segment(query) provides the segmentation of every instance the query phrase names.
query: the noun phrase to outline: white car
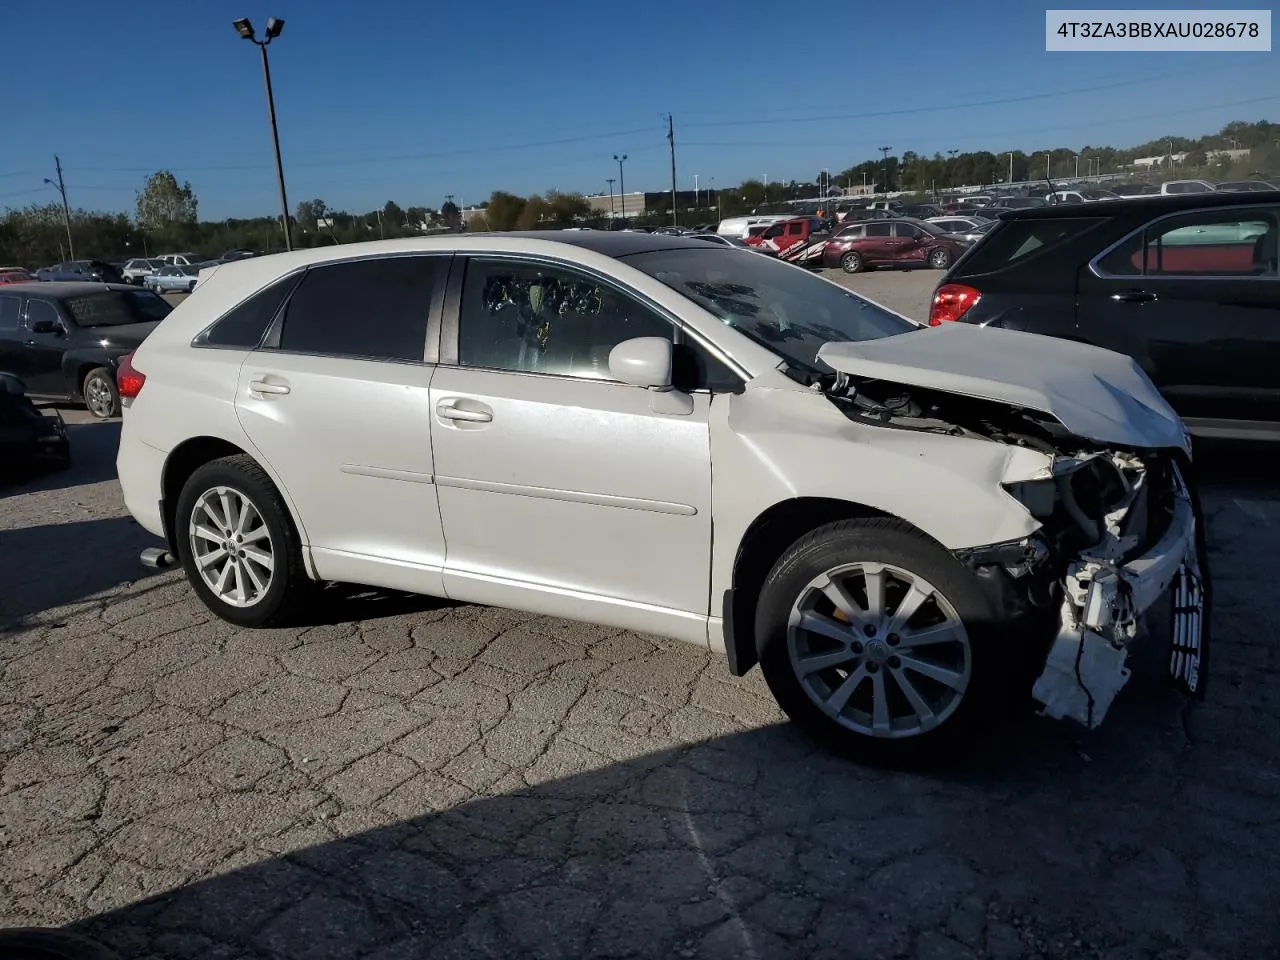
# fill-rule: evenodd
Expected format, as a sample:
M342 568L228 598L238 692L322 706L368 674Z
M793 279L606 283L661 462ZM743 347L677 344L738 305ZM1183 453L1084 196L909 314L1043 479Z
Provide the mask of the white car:
M145 279L155 274L166 265L164 261L158 259L136 258L128 261L120 271L125 282L136 285L145 285Z
M147 554L151 564L181 563L196 594L221 618L247 628L289 622L325 581L349 582L537 612L677 638L722 654L738 676L758 662L784 711L819 738L884 759L955 743L977 717L1031 688L1047 714L1097 726L1128 677L1127 650L1143 613L1168 602L1185 686L1198 689L1200 555L1186 429L1132 359L1080 343L962 324L925 328L800 268L689 238L592 231L408 239L305 250L221 265L121 365L118 381L125 408L117 468L129 512L169 546Z
M984 225L994 222L988 218L977 216L967 216L946 215L928 218L926 222L933 223L946 234L968 234L974 232Z

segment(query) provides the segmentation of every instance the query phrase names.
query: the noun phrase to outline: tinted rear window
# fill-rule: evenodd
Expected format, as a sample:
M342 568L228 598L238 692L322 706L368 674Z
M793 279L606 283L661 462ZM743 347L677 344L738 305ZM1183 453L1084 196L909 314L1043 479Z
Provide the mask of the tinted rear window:
M1063 218L1001 221L998 229L992 229L982 243L974 247L964 261L964 272L969 274L991 272L1044 255L1064 245L1089 230L1106 222L1105 218Z

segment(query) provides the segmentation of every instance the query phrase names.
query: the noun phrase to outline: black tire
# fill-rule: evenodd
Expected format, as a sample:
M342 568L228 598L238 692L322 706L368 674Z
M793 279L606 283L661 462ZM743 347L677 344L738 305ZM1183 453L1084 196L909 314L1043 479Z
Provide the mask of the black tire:
M855 251L848 251L841 257L840 264L842 270L847 273L854 274L861 272L865 269L865 263L861 255Z
M943 270L948 269L951 264L951 255L949 251L939 247L930 253L928 261L930 266L935 269Z
M185 483L177 503L173 537L174 545L189 583L205 605L223 620L244 627L284 626L294 621L319 590L319 585L308 577L302 555L300 539L284 501L270 478L257 462L246 453L210 461L198 468ZM250 501L268 529L273 563L271 578L261 599L251 606L237 607L221 599L205 581L198 570L191 543L192 514L201 496L215 487L227 487Z
M795 543L776 563L761 591L755 618L756 637L762 642L761 667L771 691L786 714L819 743L862 760L892 765L912 765L954 755L975 738L983 722L1015 701L1011 697L1013 671L1003 655L1007 650L996 609L972 572L946 550L899 519L871 518L836 522L818 528ZM788 624L793 605L814 579L841 565L859 562L888 564L910 572L928 582L948 602L963 625L969 648L969 680L957 703L936 726L910 736L889 738L856 731L827 713L807 694L791 662ZM887 670L902 661L892 656L882 669ZM895 680L892 687L901 698L902 686ZM831 674L838 681L845 675ZM874 641L867 639L868 652Z
M120 416L121 406L117 383L113 371L106 367L97 367L87 373L82 383L82 397L90 413L97 419L110 419Z

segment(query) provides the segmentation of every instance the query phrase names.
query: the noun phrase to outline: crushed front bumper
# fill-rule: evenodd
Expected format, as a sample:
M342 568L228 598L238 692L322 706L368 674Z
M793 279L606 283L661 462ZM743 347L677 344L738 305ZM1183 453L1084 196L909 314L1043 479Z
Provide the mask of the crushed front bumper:
M1082 557L1070 565L1066 579L1058 632L1052 644L1043 671L1033 686L1033 696L1051 718L1070 718L1092 729L1101 724L1117 693L1130 679L1128 662L1130 644L1138 634L1138 623L1161 602L1170 602L1172 616L1163 620L1171 634L1170 674L1175 684L1190 696L1202 697L1207 651L1208 604L1199 506L1178 469L1174 466L1172 516L1164 534L1147 553L1123 563Z

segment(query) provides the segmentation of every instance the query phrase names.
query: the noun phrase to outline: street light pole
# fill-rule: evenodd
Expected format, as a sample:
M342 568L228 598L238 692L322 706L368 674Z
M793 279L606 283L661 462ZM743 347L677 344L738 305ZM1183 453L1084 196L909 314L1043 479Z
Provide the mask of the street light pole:
M607 183L609 188L610 204L610 208L611 216L615 214L613 185L616 181L616 178L607 178Z
M57 177L56 183L48 178L44 178L44 183L55 187L61 196L68 247L68 260L75 260L68 203L59 157L55 154L55 165Z
M884 177L884 192L886 196L889 191L888 171L887 158L890 151L892 150L892 146L883 146L879 148L883 155Z
M282 19L271 17L267 22L264 39L260 40L256 38L253 26L247 18L236 20L233 24L241 38L248 40L256 45L260 51L274 151L277 177L282 213L282 223L286 250L292 250L292 238L289 220L289 213L279 140L267 48L271 41L281 34L284 24Z
M621 212L621 216L625 222L626 217L626 202L625 185L623 164L628 158L626 154L618 155L614 154L613 159L618 163L619 169L619 193Z

